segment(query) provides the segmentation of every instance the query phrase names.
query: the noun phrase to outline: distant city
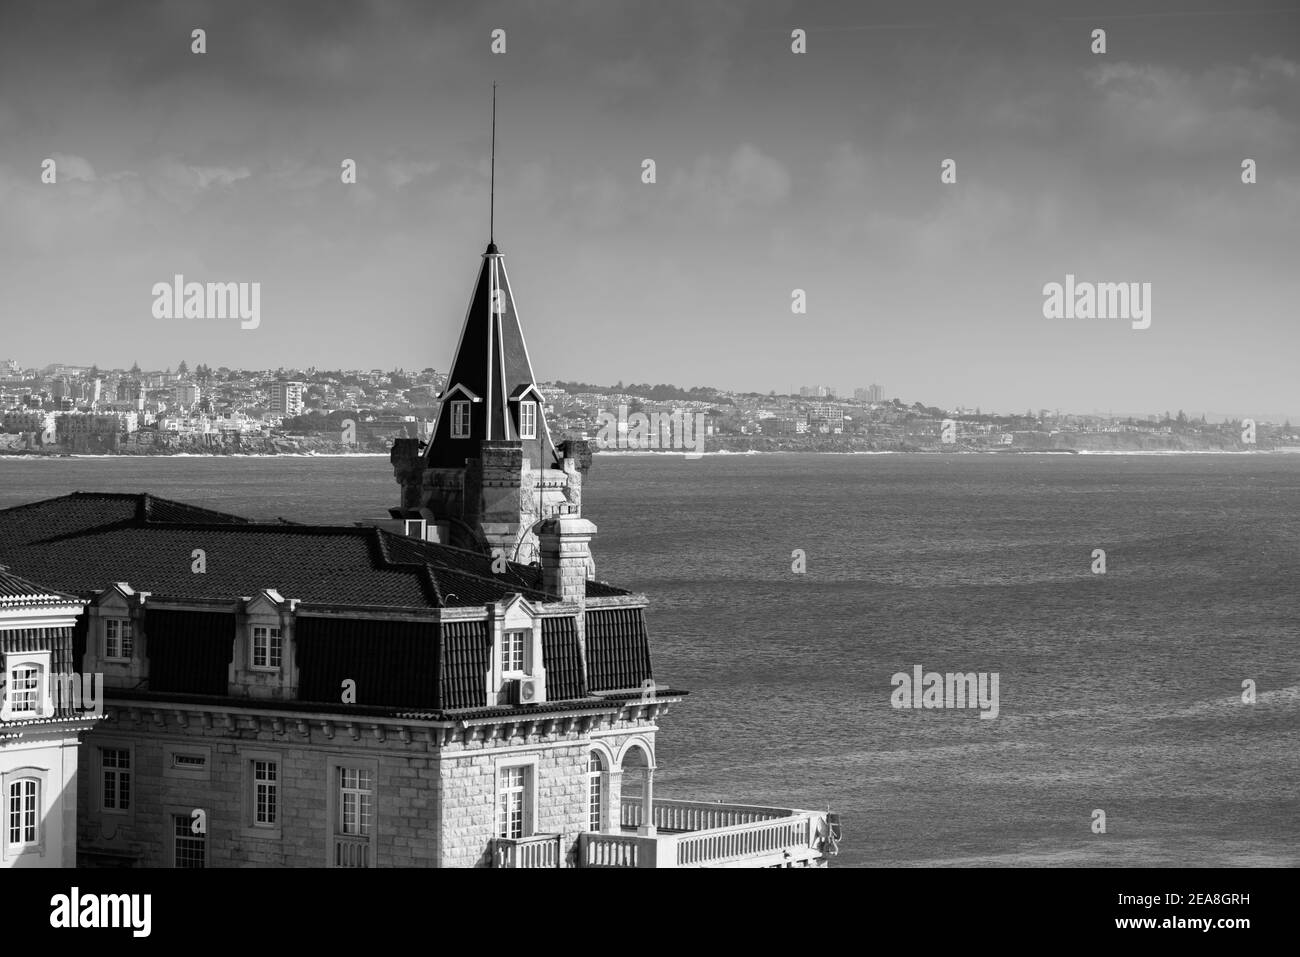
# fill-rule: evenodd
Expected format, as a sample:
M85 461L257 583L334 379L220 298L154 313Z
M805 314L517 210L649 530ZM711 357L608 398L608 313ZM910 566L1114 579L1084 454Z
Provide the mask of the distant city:
M173 370L111 369L54 363L39 369L0 359L0 454L167 454L171 453L266 454L387 451L396 437L429 438L437 415L446 374L431 368L415 371L291 369L248 370L181 363ZM580 382L542 382L546 419L557 438L598 438L603 415L678 412L703 415L709 451L1182 451L1300 449L1300 436L1290 423L1245 419L1212 422L1176 410L1139 416L1080 414L1044 409L1002 413L965 408L943 409L887 396L879 383L854 389L851 398L828 386L802 386L796 394L740 392L649 383L602 386Z

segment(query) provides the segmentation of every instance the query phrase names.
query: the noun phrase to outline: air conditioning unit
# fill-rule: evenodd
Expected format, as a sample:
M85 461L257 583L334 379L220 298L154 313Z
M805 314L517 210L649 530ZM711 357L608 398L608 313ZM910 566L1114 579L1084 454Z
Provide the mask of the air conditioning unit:
M512 704L521 705L537 704L541 702L542 692L541 680L535 678L522 678L512 682L511 693Z

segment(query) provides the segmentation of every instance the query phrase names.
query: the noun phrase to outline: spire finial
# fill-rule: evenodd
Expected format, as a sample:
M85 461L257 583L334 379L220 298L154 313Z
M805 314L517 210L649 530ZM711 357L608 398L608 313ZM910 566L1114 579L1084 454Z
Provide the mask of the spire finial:
M491 166L490 179L490 245L494 245L494 185L495 163L495 125L496 103L496 85L494 81L493 86L492 113Z

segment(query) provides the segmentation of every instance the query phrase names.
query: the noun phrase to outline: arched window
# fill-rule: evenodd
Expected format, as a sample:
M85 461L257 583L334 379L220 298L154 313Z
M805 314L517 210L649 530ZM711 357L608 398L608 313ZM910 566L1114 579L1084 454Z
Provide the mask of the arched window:
M8 844L10 848L34 845L39 844L39 781L32 778L23 778L10 782L7 819L8 835Z
M590 754L589 765L589 831L598 832L602 830L602 815L603 781L604 764L599 753L593 750Z

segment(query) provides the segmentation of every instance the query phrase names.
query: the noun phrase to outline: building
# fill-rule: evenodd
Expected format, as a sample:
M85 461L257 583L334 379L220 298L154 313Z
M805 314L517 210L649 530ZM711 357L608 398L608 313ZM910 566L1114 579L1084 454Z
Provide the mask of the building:
M198 405L201 399L201 390L198 385L190 382L180 382L174 388L174 400L177 406L183 409L188 410Z
M882 400L882 387L876 384L873 384L868 387L855 389L854 395L855 401L870 404L879 404Z
M392 517L367 526L260 523L146 495L79 493L0 511L0 554L19 571L75 592L86 604L73 636L85 669L104 673L105 720L81 746L79 858L83 865L358 867L544 867L821 866L833 849L835 822L826 812L666 799L654 790L658 723L687 693L656 685L645 616L646 597L595 579L591 544L598 529L581 515L581 478L590 463L582 443L551 444L499 252L488 246L442 408L427 448L413 438L395 440L391 457L401 494ZM512 560L530 542L532 563Z
M301 381L273 382L269 387L270 413L289 417L302 415L304 407L303 399L304 385Z
M55 423L55 439L62 448L70 452L85 454L115 453L120 450L126 437L138 430L140 414L136 412L80 412L70 411L58 414Z
M99 717L82 709L81 682L59 680L73 672L73 630L85 604L70 595L59 593L17 576L0 565L0 654L2 658L0 698L0 811L0 867L74 867L76 860L78 753L80 735L94 726Z
M844 430L845 417L841 408L827 404L815 404L809 406L807 415L808 431L816 433L829 434L841 434Z
M49 430L53 429L55 420L53 413L32 409L16 409L5 412L0 420L0 431L7 433L32 433L43 435Z

